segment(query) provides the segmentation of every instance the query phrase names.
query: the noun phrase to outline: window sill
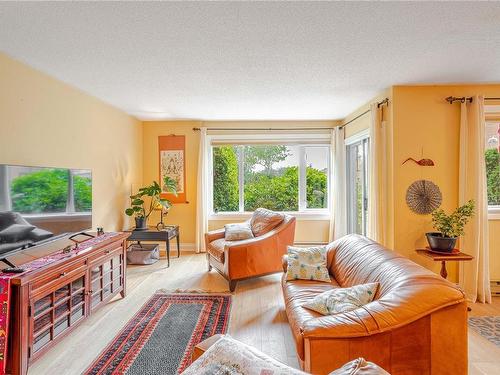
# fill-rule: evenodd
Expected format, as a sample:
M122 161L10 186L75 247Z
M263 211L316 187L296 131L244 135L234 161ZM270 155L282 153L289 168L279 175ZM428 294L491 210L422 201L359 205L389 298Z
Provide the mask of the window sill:
M488 220L500 220L500 207L498 206L490 206L488 210Z
M305 211L301 212L283 212L295 217L299 221L330 221L330 214L324 211L320 212L314 211ZM208 221L224 221L233 220L240 221L250 219L252 215L252 212L227 212L223 213L214 213L208 216Z
M92 213L88 212L62 213L64 212L60 213L35 214L22 215L23 218L31 219L35 219L39 221L51 221L55 219L59 219L63 218L68 221L75 220L75 221L84 219L88 219L92 217Z

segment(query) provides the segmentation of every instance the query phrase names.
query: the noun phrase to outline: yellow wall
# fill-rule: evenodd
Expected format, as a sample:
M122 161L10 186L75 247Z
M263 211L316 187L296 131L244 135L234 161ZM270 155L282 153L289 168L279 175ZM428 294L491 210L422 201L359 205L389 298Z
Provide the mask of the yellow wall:
M197 179L199 136L200 133L192 130L192 128L201 126L201 122L195 121L162 121L158 122L143 122L143 178L144 184L148 184L153 181L159 181L158 136L174 134L179 135L185 135L186 146L186 158L185 162L186 174L186 198L189 203L175 204L165 219L167 223L176 224L180 226L180 239L183 244L194 244L195 240L195 236L197 189ZM156 224L160 219L156 212L149 218L150 224Z
M107 230L123 229L129 225L123 212L129 202L128 196L132 185L136 187L142 183L142 123L101 101L10 58L0 52L0 163L11 164L92 169L93 178L93 227L102 226Z
M257 122L243 121L233 122L229 121L219 122L179 121L164 121L162 122L144 122L143 131L143 147L144 151L143 168L143 179L144 183L159 179L158 172L158 136L173 134L186 136L186 172L187 196L188 204L175 204L165 220L169 223L175 223L181 225L181 242L186 245L192 245L195 241L196 199L197 195L196 188L199 140L199 132L195 132L191 128L200 126L213 127L245 128L264 127L334 127L340 122L332 121L287 121ZM298 220L296 228L296 234L295 238L297 242L328 242L329 220ZM209 222L209 228L214 229L223 227L227 220L214 220ZM157 214L150 219L152 223L159 222L159 218Z
M451 85L449 86L394 86L393 91L394 162L394 215L395 249L415 261L423 264L438 272L439 266L426 261L415 254L414 249L426 245L424 233L432 230L430 215L421 216L410 211L405 202L406 188L416 180L425 178L435 182L440 188L443 195L442 208L448 211L455 209L458 203L459 135L460 104L450 105L443 99L448 96L471 96L477 94L488 96L500 96L500 85ZM500 258L497 253L500 246L500 221L490 221L490 270L492 279L500 279ZM401 164L408 156L418 160L422 157L431 158L436 163L436 167L421 167L411 163ZM450 277L457 280L457 267L451 267Z
M91 168L93 175L93 196L94 226L103 226L108 230L123 229L131 224L122 212L129 202L128 195L144 183L158 179L158 136L172 134L186 135L187 204L176 204L167 218L167 222L181 224L183 243L191 244L195 242L196 182L198 158L199 133L192 130L193 126L242 127L329 127L340 125L338 121L282 122L211 122L189 121L140 122L107 104L10 58L0 53L0 163L27 165L81 168ZM425 245L424 233L432 229L429 216L416 215L410 211L405 202L406 189L413 181L423 178L430 179L439 185L443 194L443 208L450 211L456 207L458 199L458 179L459 105L450 105L443 100L448 95L461 96L479 94L500 97L500 85L452 85L446 86L396 86L370 101L378 101L386 97L390 98L389 107L385 109L385 118L388 122L387 156L389 180L387 186L389 200L387 204L388 228L388 246L437 272L439 266L416 256L414 249ZM327 242L329 220L298 220L296 242ZM500 279L500 220L490 220L490 241L491 279ZM346 127L346 138L368 127L369 116L364 116ZM408 157L433 159L437 166L429 168L419 167L413 164L400 165ZM346 118L344 123L367 109L365 105ZM222 227L227 221L210 221L210 228ZM452 279L457 279L456 267L451 267L450 274ZM151 217L151 223L158 221L158 217Z
M406 190L411 183L419 179L429 179L439 186L443 195L443 208L447 211L455 209L458 203L459 108L459 104L450 105L443 99L448 96L470 96L478 94L494 97L500 96L500 85L450 85L432 86L395 86L370 101L372 103L389 96L390 102L384 117L388 122L387 144L388 196L387 208L388 228L388 237L387 246L438 273L440 265L416 255L414 249L426 246L425 233L432 230L430 215L417 215L410 210L405 202ZM491 279L500 280L500 220L490 220L490 267ZM346 137L356 134L369 126L369 115L365 115L346 126ZM434 159L436 167L420 167L413 163L400 164L409 157L419 159L423 157ZM448 265L449 278L456 281L458 277L458 267L452 263ZM347 116L343 123L347 122L369 108L368 103Z

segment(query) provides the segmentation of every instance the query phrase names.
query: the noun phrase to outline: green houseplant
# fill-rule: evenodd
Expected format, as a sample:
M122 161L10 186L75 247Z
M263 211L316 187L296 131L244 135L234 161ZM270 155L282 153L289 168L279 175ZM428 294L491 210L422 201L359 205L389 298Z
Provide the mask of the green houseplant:
M170 208L172 204L168 199L161 198L162 188L155 180L151 185L146 186L139 189L138 193L130 196L131 202L131 206L125 210L126 215L130 216L134 216L136 224L136 230L147 229L147 220L156 206L160 205L166 209ZM166 175L163 181L163 186L165 191L177 195L177 186L176 181Z
M438 232L425 233L430 247L433 250L444 252L452 252L455 247L456 242L459 237L464 234L464 228L468 221L474 214L474 210L475 204L474 200L470 200L465 204L457 208L455 211L448 215L444 211L442 208L431 213L433 226Z

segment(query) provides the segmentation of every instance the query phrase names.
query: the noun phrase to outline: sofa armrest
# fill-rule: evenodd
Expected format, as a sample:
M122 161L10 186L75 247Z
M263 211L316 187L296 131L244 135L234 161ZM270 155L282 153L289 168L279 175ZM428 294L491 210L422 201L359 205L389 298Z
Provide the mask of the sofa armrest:
M284 273L288 272L287 271L288 265L288 255L283 255L282 260L282 265Z
M465 298L458 290L453 290L457 293L450 293L445 284L442 289L436 286L436 295L441 296L448 294L447 301L439 300L427 302L424 295L429 291L424 288L417 288L411 285L406 287L400 287L396 293L390 293L384 297L352 311L334 315L317 317L306 321L301 329L303 336L311 338L341 338L366 336L392 330L404 326L444 308L452 308L458 311L466 311L467 305Z
M192 356L192 360L193 362L202 355L213 345L223 337L225 336L221 334L216 334L202 341L196 345L193 351Z
M225 228L221 228L216 230L205 233L205 235L206 245L218 239L224 238L225 236Z

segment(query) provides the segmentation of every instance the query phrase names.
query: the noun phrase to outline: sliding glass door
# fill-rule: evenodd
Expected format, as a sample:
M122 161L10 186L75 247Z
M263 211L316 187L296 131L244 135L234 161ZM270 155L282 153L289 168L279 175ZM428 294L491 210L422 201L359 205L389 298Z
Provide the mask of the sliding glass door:
M348 232L366 235L367 231L368 205L368 160L369 140L366 136L351 142L346 142L347 152L346 158L347 162L347 195L348 203L347 207L348 211Z

